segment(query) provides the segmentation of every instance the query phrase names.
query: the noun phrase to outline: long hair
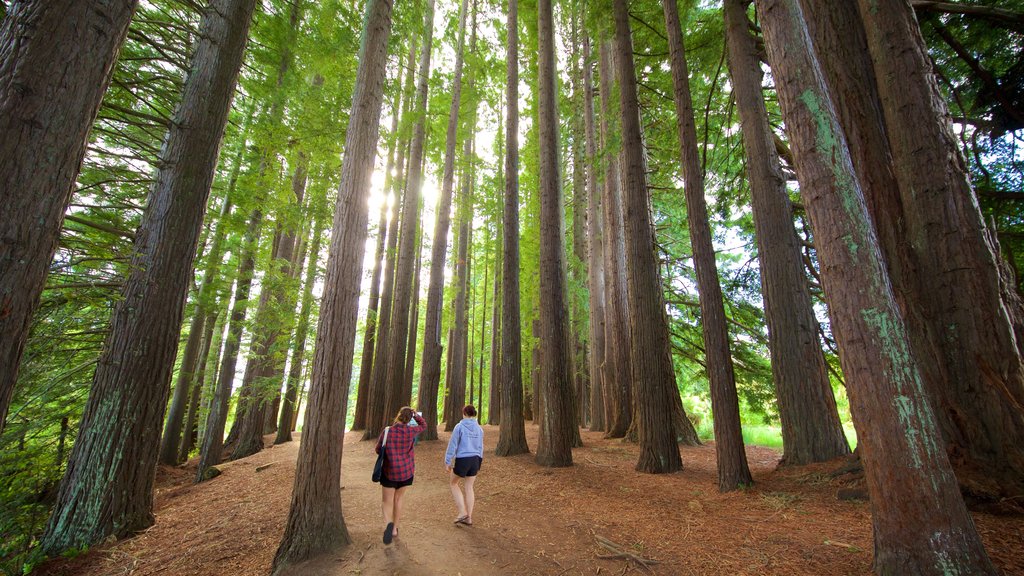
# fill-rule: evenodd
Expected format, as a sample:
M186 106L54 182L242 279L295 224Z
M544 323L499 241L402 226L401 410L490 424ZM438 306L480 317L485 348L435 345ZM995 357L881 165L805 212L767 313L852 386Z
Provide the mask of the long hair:
M400 409L393 422L394 425L401 424L408 424L412 418L414 412L412 408L408 406L405 406Z

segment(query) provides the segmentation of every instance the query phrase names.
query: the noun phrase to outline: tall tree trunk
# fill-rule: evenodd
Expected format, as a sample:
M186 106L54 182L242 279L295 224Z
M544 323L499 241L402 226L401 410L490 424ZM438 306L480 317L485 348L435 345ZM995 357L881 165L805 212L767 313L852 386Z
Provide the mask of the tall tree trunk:
M282 540L273 560L272 574L284 572L288 566L330 550L345 546L351 541L342 515L340 485L344 429L352 367L368 215L365 206L377 145L387 57L387 46L391 28L391 0L371 0L366 3L365 27L362 33L355 86L346 138L318 329L311 383L302 440L300 444L288 520Z
M407 348L406 364L401 396L400 395L402 406L411 404L413 379L415 368L420 302L423 234L421 227L417 232L416 255L416 262L414 268L413 288L412 289L413 301L411 306L409 323L410 327Z
M762 88L762 75L757 45L750 33L746 10L749 0L726 0L724 8L731 78L741 119L747 173L749 178L771 360L783 436L783 464L800 465L828 460L850 452L838 413L818 335L819 324L815 317L801 254L801 245L792 223L792 210L770 128Z
M501 360L500 356L502 335L501 326L502 311L501 307L503 259L502 254L503 231L499 220L495 240L495 248L497 252L495 262L495 275L492 299L492 333L490 351L489 397L488 402L487 423L493 425L500 425L500 374ZM504 179L499 175L499 183ZM501 169L499 164L499 173Z
M682 466L673 423L673 404L679 400L671 358L668 328L659 269L656 259L647 185L628 9L626 0L614 0L616 62L620 88L624 189L624 213L629 316L630 320L630 353L633 380L635 384L640 454L636 469L643 472L662 473L678 471Z
M832 322L840 353L871 501L875 543L875 571L879 574L996 574L960 496L904 327L891 290L876 236L848 150L818 64L814 58L806 24L798 0L757 0L768 53L794 154L802 194L814 230L821 231L816 237L823 287L831 305Z
M676 0L662 0L666 23L673 81L678 135L680 143L688 226L696 272L707 368L711 392L719 487L720 491L730 491L753 483L747 462L743 442L734 370L731 356L727 323L705 197L704 179L699 157L692 99L689 84L689 74Z
M167 465L176 465L182 461L179 455L182 437L182 419L185 414L187 401L190 391L194 389L197 382L201 387L201 381L195 378L200 359L206 357L200 354L201 343L207 331L203 327L213 330L214 304L209 300L214 297L211 292L215 290L214 284L220 280L220 268L229 219L233 205L231 197L226 195L219 215L209 253L207 257L208 263L195 298L195 306L173 396L163 430L158 461ZM241 150L235 160L240 160Z
M579 29L580 13L574 12L570 18L570 37L571 47L569 69L572 86L571 109L572 153L572 196L573 256L569 261L569 269L574 286L588 285L587 230L590 224L587 206L586 173L584 169L585 137L582 68L580 64L580 34ZM576 403L577 425L586 426L589 415L590 391L591 382L597 378L590 371L589 358L592 353L588 340L588 311L583 305L582 298L570 297L570 304L573 345L573 374Z
M225 330L228 319L226 293L225 298L219 305L224 307L224 316L219 315L214 330L214 336L209 356L207 357L202 391L200 399L201 405L197 414L196 431L197 435L195 441L189 450L201 447L205 439L206 427L200 424L205 424L205 420L209 410L217 384L219 366L226 336Z
M312 246L308 251L305 277L299 318L295 333L292 355L282 407L275 444L291 441L292 423L297 412L297 397L300 386L313 302L313 288L315 284L319 267L319 255L321 247L324 226L323 217L315 216L312 234Z
M471 172L468 166L472 152L472 137L465 139L463 150L463 160L466 165L462 174L458 202L458 218L459 226L455 281L456 291L453 307L454 312L453 329L453 346L448 349L451 359L448 386L449 401L446 406L445 419L445 430L450 432L459 421L466 401L467 363L469 359L469 351L466 343L468 336L469 325L467 317L467 305L470 287L469 272L469 255L472 231L471 226L472 213L471 186Z
M836 110L851 143L851 153L874 219L893 284L934 407L946 448L965 494L992 499L1024 494L1024 375L1014 331L1014 304L1002 297L1007 286L998 269L998 250L990 240L949 122L949 114L931 71L931 64L912 11L888 2L878 5L879 15L844 4L807 7L807 16L816 45L829 46L836 52L820 54L833 94L842 94ZM848 43L836 47L828 37L837 26L845 30Z
M602 106L601 134L604 145L604 207L605 243L604 248L606 296L605 337L607 373L605 384L605 400L606 438L624 438L632 422L633 408L633 384L631 369L624 237L618 151L612 144L612 135L618 123L614 120L618 114L617 101L613 100L614 80L610 41L604 41L599 50L600 93Z
M582 42L583 68L582 72L583 82L584 122L586 146L587 227L588 284L590 315L589 324L590 354L589 358L590 386L590 430L595 431L606 431L604 391L607 377L605 332L606 328L604 247L605 241L603 216L601 202L601 191L598 184L597 145L594 113L593 84L589 35L584 30Z
M384 411L377 422L367 422L366 438L376 437L385 424L385 420L394 415L400 407L400 395L403 387L408 330L409 312L412 300L413 267L416 260L416 238L419 226L420 191L424 166L425 122L432 40L433 36L434 1L429 0L424 27L423 50L420 63L420 77L417 91L416 110L417 122L414 131L409 161L410 165L406 192L403 199L402 214L390 333L384 365L386 369L383 382L384 402ZM423 398L421 394L421 411Z
M466 26L468 11L468 0L462 0L461 4L452 96L448 119L441 191L432 239L430 281L428 288L425 320L423 357L421 368L419 408L424 410L426 403L435 408L426 408L427 429L421 437L425 440L437 439L436 403L440 377L441 350L441 319L443 303L444 271L448 248L448 234L450 226L457 134L462 86L462 80ZM452 423L448 420L446 427L451 430Z
M572 358L567 301L566 258L564 244L564 218L559 156L558 118L556 103L555 60L552 0L538 0L538 120L539 140L540 254L541 384L543 391L540 401L541 417L537 456L538 464L551 467L572 465L572 449L577 429L572 374Z
M208 317L204 326L202 341L202 345L197 364L197 368L184 421L183 431L177 451L176 462L185 462L193 448L198 434L197 425L200 400L202 395L209 355L214 336L219 311L215 309L212 315ZM218 303L214 302L215 308Z
M228 334L219 368L213 396L210 402L205 426L204 439L200 449L200 456L196 479L197 483L206 480L206 473L209 468L220 463L223 457L224 433L236 368L238 355L247 311L255 264L256 255L262 223L262 211L257 207L251 212L244 237L239 263L232 310L228 328Z
M138 232L129 273L111 321L111 331L98 364L65 477L40 546L52 556L69 549L92 545L109 536L123 537L151 525L156 455L181 323L185 297L203 217L214 174L219 149L247 39L255 0L213 0L203 15L198 43L182 98L161 151L158 170Z
M505 176L503 218L503 250L504 254L503 269L501 344L500 419L499 439L495 451L496 456L509 456L528 452L523 415L523 393L521 353L521 328L519 294L520 255L519 248L519 187L518 183L519 155L518 141L519 119L518 108L519 96L518 0L508 0L506 56L506 83L508 110L505 128L505 151L504 164Z
M0 26L0 187L4 192L4 212L0 219L0 329L3 338L0 347L0 433L4 427L33 313L38 305L53 255L56 250L63 220L87 146L88 135L97 114L138 0L23 0L9 7Z
M367 390L371 380L378 322L378 311L380 306L381 276L386 238L390 229L393 237L397 232L396 228L388 227L388 205L383 201L377 231L377 245L371 279L369 300L363 339L356 407L353 419L352 430L361 430L365 428L366 416ZM396 93L392 107L392 123L389 135L390 140L385 175L384 191L389 194L394 188L395 153L398 148L405 148L398 133L399 121L402 116L402 107L408 107L407 97L402 96L410 91L404 88L402 78L404 69L408 68L407 85L411 87L414 74L411 72L415 62L416 42L412 41L407 67L400 69L396 84ZM393 196L396 200L391 207L396 215L398 211L397 192ZM397 170L401 171L404 158L400 158Z
M480 322L481 326L480 331L478 365L478 376L477 380L479 388L479 393L477 399L477 407L483 421L484 387L483 371L486 346L487 310L488 301L489 273L489 262L486 258L486 247L484 250L484 270L483 274L484 284L482 293L483 297L483 302L480 311Z

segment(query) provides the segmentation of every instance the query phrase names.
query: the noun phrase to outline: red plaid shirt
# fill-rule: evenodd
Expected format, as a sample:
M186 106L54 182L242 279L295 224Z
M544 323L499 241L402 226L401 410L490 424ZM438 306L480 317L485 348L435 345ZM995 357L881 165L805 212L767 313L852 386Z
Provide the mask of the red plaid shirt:
M401 423L390 426L387 438L386 449L383 471L383 476L392 482L401 482L413 477L414 473L414 462L413 441L426 428L426 423L422 416L414 413L413 417L419 426L415 427ZM378 439L375 450L378 455L381 451L381 445L384 438L383 430Z

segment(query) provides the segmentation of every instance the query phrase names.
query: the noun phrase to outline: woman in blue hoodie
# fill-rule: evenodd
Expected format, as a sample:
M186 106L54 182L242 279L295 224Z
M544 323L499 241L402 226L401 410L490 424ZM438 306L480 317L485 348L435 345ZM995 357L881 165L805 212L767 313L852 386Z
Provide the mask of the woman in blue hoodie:
M457 507L458 515L454 522L472 526L472 517L475 501L474 482L481 465L483 456L483 431L476 419L477 412L474 406L468 405L463 408L463 418L453 429L445 456L445 464L450 474L450 488ZM458 485L461 478L463 486Z

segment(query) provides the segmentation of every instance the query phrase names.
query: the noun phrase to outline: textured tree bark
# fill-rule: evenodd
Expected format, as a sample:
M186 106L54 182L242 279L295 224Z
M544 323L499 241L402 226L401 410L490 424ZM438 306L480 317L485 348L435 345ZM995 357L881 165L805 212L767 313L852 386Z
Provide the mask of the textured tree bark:
M616 64L620 86L624 190L624 213L630 337L630 353L633 380L635 384L640 454L636 469L643 472L662 473L678 471L682 466L674 428L672 407L678 396L670 353L668 329L659 270L656 258L647 184L628 9L626 0L614 0Z
M0 331L4 336L0 345L0 432L4 428L31 319L40 299L50 263L58 243L64 212L68 205L87 145L88 135L97 114L138 0L23 0L9 7L0 27L0 189L4 190L4 215L0 220Z
M818 64L814 58L807 27L798 0L757 0L768 53L794 155L802 194L816 237L823 287L831 305L833 331L840 346L840 353L871 501L875 543L875 571L879 574L996 574L960 496L918 368L886 273L876 234L870 220L861 187Z
M572 455L576 426L575 403L571 368L573 364L567 302L566 258L564 244L563 198L560 181L558 123L556 100L554 30L551 0L538 0L538 100L540 228L540 340L542 348L540 370L542 393L540 400L540 432L536 459L539 465L552 467L572 465Z
M747 463L741 428L738 398L729 342L729 336L705 196L705 187L698 148L692 99L689 84L689 73L676 0L662 0L667 31L674 90L674 95L689 232L696 273L707 369L711 392L719 487L720 491L731 491L754 483ZM673 379L674 398L679 398Z
M306 268L300 313L295 335L292 355L282 407L275 444L291 441L292 423L297 413L297 398L301 380L313 300L313 288L316 282L324 224L322 217L316 215L311 238L312 246L308 251Z
M587 231L589 226L588 195L586 188L586 172L584 168L585 143L583 73L580 63L581 47L579 27L581 15L577 10L571 16L571 28L569 40L571 44L570 61L568 65L572 88L571 104L572 158L572 222L573 238L572 251L573 257L569 259L569 269L574 285L589 284L587 247L588 249ZM573 349L572 366L576 404L575 409L578 427L586 426L590 410L590 383L595 379L590 370L590 359L589 326L588 310L583 307L581 299L570 297L570 307Z
M503 219L503 268L500 382L500 423L499 438L495 451L496 456L508 456L530 452L525 436L521 351L521 329L519 295L519 185L518 181L519 159L518 131L519 127L518 102L519 98L518 0L508 0L507 22L506 63L507 116L505 128L505 150L504 165L505 177Z
M443 305L444 271L447 255L448 234L450 226L457 134L462 86L462 79L468 5L468 0L462 0L459 16L459 26L451 104L449 111L441 189L431 248L431 259L430 282L428 287L424 334L423 357L421 366L420 387L425 393L420 395L420 409L431 402L436 405L439 385L442 349L441 342L441 317ZM431 418L424 412L427 423L426 440L437 439L437 417ZM449 421L445 427L450 431L453 424Z
M750 32L745 9L750 0L726 0L724 7L731 78L741 120L746 165L751 191L751 200L756 234L772 369L782 427L784 451L782 462L788 465L800 465L828 460L850 452L838 413L818 335L818 322L814 315L801 252L801 244L792 224L792 210L770 128L762 89L762 77L758 47Z
M600 95L602 108L601 121L601 135L604 146L605 167L603 200L605 241L604 247L606 299L605 320L606 371L605 386L605 418L607 425L605 436L609 438L625 437L632 421L633 409L633 384L631 369L624 237L618 149L611 144L617 124L618 104L615 98L615 75L611 51L611 40L604 40L599 50Z
M282 573L291 565L325 552L345 546L351 541L342 515L340 485L344 429L338 422L344 422L352 367L368 215L365 207L377 146L392 8L391 0L369 0L366 5L365 27L362 33L354 95L346 138L323 295L303 437L299 450L289 515L282 540L273 560L272 574ZM431 1L427 23L432 22L433 5Z
M204 437L200 450L200 458L197 470L196 482L202 482L209 467L219 464L223 457L224 433L232 388L235 377L236 366L253 277L256 255L262 223L262 211L257 207L250 215L244 238L235 288L234 300L228 328L228 336L224 348L213 395L207 415Z
M367 423L366 437L377 436L388 418L393 417L400 406L398 402L405 378L405 356L407 344L409 313L413 298L411 287L413 280L413 266L416 260L416 239L419 221L420 190L423 170L424 154L426 105L430 64L430 49L432 42L434 8L433 0L429 0L425 24L423 44L424 48L420 63L420 77L416 101L417 119L411 148L408 184L403 201L401 227L399 235L398 261L396 272L390 334L387 350L383 390L385 411L381 421ZM430 412L431 407L427 406L425 411Z
M54 555L69 549L92 545L109 536L123 537L151 525L156 455L182 318L184 300L221 141L242 60L255 0L213 0L202 16L198 43L182 98L161 151L158 172L138 231L130 268L93 381L69 464L41 545L46 554Z
M589 35L584 31L582 39L583 68L582 72L587 202L587 241L589 305L590 309L589 330L590 411L590 430L601 431L606 430L604 389L608 371L606 366L605 281L604 253L605 249L604 225L601 201L601 189L598 184L598 168L592 71Z
M1024 372L1014 331L1014 302L1003 297L1008 286L999 273L997 250L990 239L949 121L949 114L931 71L931 63L911 7L884 1L874 8L861 6L860 17L851 5L842 4L808 11L816 42L827 42L826 36L835 25L851 30L848 43L823 59L834 93L844 94L837 112L852 142L853 162L862 178L901 308L906 317L913 351L918 356L948 453L965 494L991 500L1024 494Z

